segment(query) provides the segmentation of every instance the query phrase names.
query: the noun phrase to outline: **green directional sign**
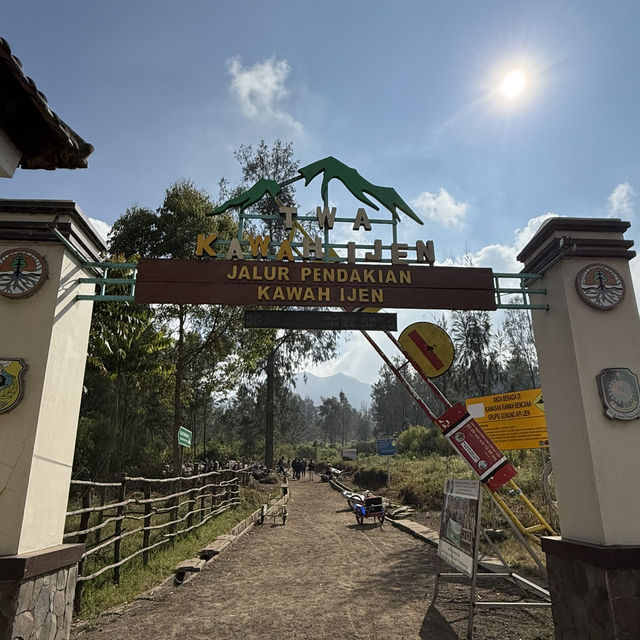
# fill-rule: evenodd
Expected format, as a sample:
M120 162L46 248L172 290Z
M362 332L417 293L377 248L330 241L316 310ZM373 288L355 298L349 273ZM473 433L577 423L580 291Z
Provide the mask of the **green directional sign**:
M192 432L184 427L180 427L178 431L178 444L186 447L190 447L192 442Z

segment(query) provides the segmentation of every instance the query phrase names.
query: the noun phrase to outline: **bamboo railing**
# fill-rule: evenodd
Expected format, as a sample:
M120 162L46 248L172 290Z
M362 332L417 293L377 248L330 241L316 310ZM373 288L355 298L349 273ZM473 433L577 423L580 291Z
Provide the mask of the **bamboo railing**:
M76 612L81 604L83 584L112 570L112 581L119 584L121 567L141 554L143 564L148 564L150 551L168 543L172 544L177 537L194 530L225 511L240 504L239 486L248 483L249 472L222 470L192 476L154 479L124 476L121 482L99 482L72 480L69 505L82 505L67 512L64 541L85 543L85 550L79 563L75 602Z

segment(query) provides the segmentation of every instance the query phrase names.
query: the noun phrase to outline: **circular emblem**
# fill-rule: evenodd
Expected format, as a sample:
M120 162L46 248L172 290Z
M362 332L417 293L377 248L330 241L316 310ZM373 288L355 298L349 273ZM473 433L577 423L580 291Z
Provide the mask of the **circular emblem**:
M576 288L579 295L588 305L601 310L609 310L621 302L624 297L626 289L622 276L614 269L603 264L592 264L583 268L576 276Z
M444 374L452 365L454 358L454 346L448 334L441 328L434 324L427 322L418 322L410 325L402 331L398 341L404 350L427 377L434 378Z
M0 256L0 294L12 298L18 298L32 295L42 286L47 276L47 264L45 259L34 250L22 248L16 248L3 252Z

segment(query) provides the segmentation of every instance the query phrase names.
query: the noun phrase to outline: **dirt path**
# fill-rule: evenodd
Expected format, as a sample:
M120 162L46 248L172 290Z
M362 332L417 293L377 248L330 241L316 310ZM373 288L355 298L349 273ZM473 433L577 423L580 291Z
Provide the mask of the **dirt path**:
M138 600L116 613L106 613L88 626L73 628L72 637L82 640L105 639L122 640L143 638L193 640L259 640L402 639L446 640L466 637L469 590L468 581L456 583L442 580L436 607L430 606L436 567L435 549L385 523L382 529L374 523L358 526L343 497L323 482L291 481L291 500L288 505L289 517L285 526L266 524L254 528L220 556L209 563L203 572L182 586L160 590L151 600ZM475 640L550 639L550 611L502 609L478 611L475 618ZM479 594L483 600L515 599L517 592L497 577Z

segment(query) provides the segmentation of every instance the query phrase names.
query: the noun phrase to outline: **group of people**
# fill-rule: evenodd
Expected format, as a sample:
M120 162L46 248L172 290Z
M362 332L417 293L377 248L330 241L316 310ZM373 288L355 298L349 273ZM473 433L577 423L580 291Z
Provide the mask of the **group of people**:
M276 465L278 472L284 475L289 475L290 472L295 480L296 479L306 478L308 473L309 480L313 481L315 468L315 464L313 459L311 459L307 462L306 458L297 458L285 461L284 456L282 456L278 461Z

